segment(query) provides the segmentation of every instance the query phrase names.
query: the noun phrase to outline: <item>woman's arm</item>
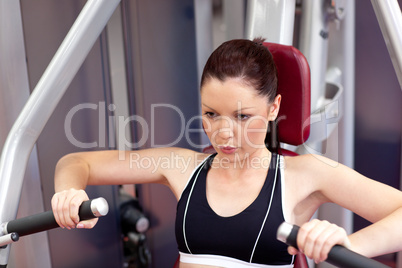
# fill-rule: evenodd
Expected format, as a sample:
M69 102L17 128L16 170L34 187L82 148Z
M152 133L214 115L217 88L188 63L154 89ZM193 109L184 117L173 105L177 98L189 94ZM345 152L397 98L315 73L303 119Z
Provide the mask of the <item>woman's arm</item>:
M167 158L171 152L179 154L177 149L171 148L158 148L135 151L102 151L75 153L67 155L61 159L56 166L55 181L56 192L71 188L76 188L83 189L87 185L103 185L126 184L149 183L167 183L165 176L168 170L163 169L158 163L159 159Z
M52 199L52 206L56 220L61 227L72 228L91 228L95 225L96 220L80 222L78 216L78 211L79 205L84 201L89 199L84 190L87 185L112 185L129 184L158 183L168 185L177 196L185 184L184 178L192 169L196 159L200 154L190 150L175 148L156 148L136 151L102 151L75 153L67 155L58 162L55 173L55 189L56 193Z
M322 158L316 156L319 163L321 174L329 174L321 179L321 192L328 200L350 210L373 223L369 226L349 236L352 249L357 252L368 257L372 257L402 250L402 230L399 225L402 221L402 192L392 187L368 178L349 168L341 164L335 165L335 161L331 164L323 164Z
M295 166L303 167L300 177L310 194L311 204L316 205L318 199L318 203L332 202L352 211L373 223L369 226L347 237L346 233L340 228L325 222L313 221L302 226L302 234L298 240L299 245L307 256L319 261L325 259L330 248L335 244L342 244L363 255L371 257L402 250L402 229L398 227L402 221L402 192L396 189L368 178L345 166L323 157L315 155L298 156Z

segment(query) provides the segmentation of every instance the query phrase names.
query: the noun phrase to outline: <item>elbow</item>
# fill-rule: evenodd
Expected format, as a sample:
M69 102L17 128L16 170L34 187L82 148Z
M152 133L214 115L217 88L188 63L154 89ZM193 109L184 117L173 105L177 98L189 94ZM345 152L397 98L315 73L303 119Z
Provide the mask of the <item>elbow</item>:
M56 165L55 170L55 179L57 180L58 177L63 177L63 176L67 171L68 173L75 172L79 172L79 173L83 172L87 174L89 173L90 168L88 162L84 159L80 153L72 153L66 155L59 159L59 160Z
M73 153L65 155L63 157L59 159L56 165L56 170L63 168L66 166L73 165L82 164L86 164L86 161L83 160L79 153Z
M55 185L55 191L58 192L62 190L67 190L72 188L77 189L85 189L86 184L87 185L89 173L89 165L86 160L79 155L81 154L69 154L62 157L57 163L55 169L55 175L54 179Z

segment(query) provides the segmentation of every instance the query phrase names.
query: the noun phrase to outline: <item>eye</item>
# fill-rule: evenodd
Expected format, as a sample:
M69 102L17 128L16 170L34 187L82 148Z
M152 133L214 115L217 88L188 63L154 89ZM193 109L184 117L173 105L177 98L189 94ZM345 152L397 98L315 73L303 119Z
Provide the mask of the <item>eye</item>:
M236 116L238 120L244 121L242 120L246 120L251 116L244 114L237 114L237 116Z
M205 112L204 115L205 115L209 118L215 118L217 116L216 113L210 112Z

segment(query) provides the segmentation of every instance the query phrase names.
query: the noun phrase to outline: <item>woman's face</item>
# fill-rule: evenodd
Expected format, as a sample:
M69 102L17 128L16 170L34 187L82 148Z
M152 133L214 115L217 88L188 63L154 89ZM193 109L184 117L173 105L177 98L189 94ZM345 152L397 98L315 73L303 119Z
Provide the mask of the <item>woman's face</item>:
M228 79L224 82L212 78L205 83L201 90L201 99L203 123L203 127L213 146L220 156L224 156L234 160L236 155L242 159L247 155L251 155L266 149L264 141L267 131L268 121L275 120L279 109L280 99L280 95L278 95L273 103L269 103L267 98L259 95L257 91L252 87L242 82L241 78L236 78Z

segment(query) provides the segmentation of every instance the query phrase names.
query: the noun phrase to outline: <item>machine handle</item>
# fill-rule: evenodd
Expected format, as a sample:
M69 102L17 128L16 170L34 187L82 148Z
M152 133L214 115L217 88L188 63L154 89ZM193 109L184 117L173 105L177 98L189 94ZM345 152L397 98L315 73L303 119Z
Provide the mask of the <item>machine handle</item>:
M354 252L340 245L335 245L330 251L328 255L327 262L338 267L347 268L391 268L383 264L374 260ZM293 225L286 222L283 222L279 227L277 231L277 239L293 247L297 248L297 235L299 230L299 226Z
M6 234L17 233L20 237L48 230L59 227L54 217L53 211L51 210L45 212L22 218L10 221L6 224L4 229ZM79 209L79 217L81 221L107 215L109 209L107 201L101 197L92 200L84 201L81 205Z

